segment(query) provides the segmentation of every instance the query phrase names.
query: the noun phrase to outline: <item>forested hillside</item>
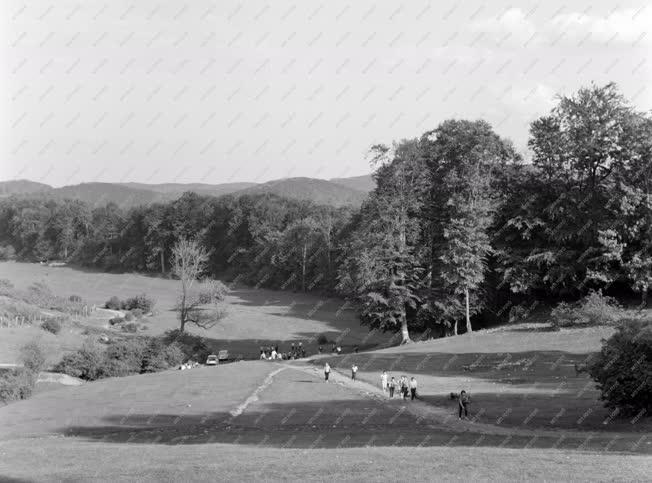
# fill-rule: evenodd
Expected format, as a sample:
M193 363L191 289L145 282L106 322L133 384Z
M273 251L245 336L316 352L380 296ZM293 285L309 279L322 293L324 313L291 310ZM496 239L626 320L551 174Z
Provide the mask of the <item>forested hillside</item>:
M652 278L652 118L633 109L612 84L579 90L574 96L560 98L555 109L531 123L529 144L533 163L526 165L508 140L502 138L484 121L448 120L414 138L373 148L376 187L360 208L326 206L263 192L214 198L188 193L176 201L125 210L113 204L94 208L81 201L7 198L0 205L0 240L3 256L30 260L61 259L103 269L168 272L172 245L182 237L197 238L210 253L210 273L256 285L283 289L337 292L357 305L364 323L383 329L402 329L405 340L411 328L452 332L473 330L473 324L524 317L540 300L578 298L594 288L639 295L644 304Z

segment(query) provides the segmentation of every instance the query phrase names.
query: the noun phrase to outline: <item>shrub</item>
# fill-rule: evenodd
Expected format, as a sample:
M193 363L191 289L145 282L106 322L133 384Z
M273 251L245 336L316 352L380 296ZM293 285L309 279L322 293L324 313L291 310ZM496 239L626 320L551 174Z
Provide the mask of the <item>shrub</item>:
M16 300L6 297L0 297L0 317L4 318L13 319L17 318L32 321L41 317L41 311L32 305L20 300Z
M151 312L156 302L143 293L137 296L129 298L123 303L123 308L127 310L139 309L146 313Z
M576 306L565 302L560 302L551 312L551 322L553 327L557 329L565 327L570 327L587 324L588 320Z
M118 376L137 373L141 371L142 362L146 348L146 341L138 338L130 338L116 341L108 345L105 355L106 361L111 363L114 366L106 368L105 377Z
M139 326L137 323L133 322L129 322L122 325L121 328L124 332L132 333L136 333L138 330Z
M76 295L70 295L69 297L69 301L73 302L80 303L82 302L82 298L80 296Z
M124 321L125 323L125 318L119 317L114 317L110 319L109 318L109 323L111 326L123 323Z
M317 343L320 345L324 345L328 344L329 340L326 334L320 334L317 338Z
M581 302L580 306L580 310L588 320L588 324L599 325L612 325L622 319L623 313L622 309L615 299L611 297L605 296L600 292L591 291Z
M143 312L141 309L137 308L131 310L131 314L132 314L134 318L139 319L143 317Z
M604 342L601 351L588 365L587 369L592 378L596 381L606 407L616 408L625 413L634 413L644 410L649 414L652 409L652 356L652 326L649 322L641 320L624 320L617 329L616 333Z
M3 245L5 246L0 246L0 260L12 260L16 258L16 253L14 247L11 245Z
M592 291L580 301L574 304L561 303L551 311L551 320L553 328L569 327L587 325L612 325L622 318L623 314L622 309L612 297L603 296L601 292Z
M202 282L198 288L198 299L201 304L208 304L223 301L228 291L228 287L222 282L218 280L208 280L203 282Z
M20 359L24 366L27 370L37 374L45 367L46 359L44 350L37 341L31 341L21 347L20 352Z
M105 304L106 309L117 310L121 310L123 305L123 302L116 296L112 296Z
M127 321L132 321L134 318L133 314L130 312L126 312L125 315L124 320Z
M167 332L164 334L163 339L164 344L168 346L174 344L176 344L183 353L186 359L204 360L213 352L202 337L175 329Z
M61 329L61 325L59 321L56 319L49 319L42 323L41 328L55 335L59 333Z
M30 397L36 384L37 376L32 372L24 368L18 368L5 371L0 371L0 400L6 403L15 400L26 399Z
M104 355L102 350L91 341L87 341L80 349L72 353L65 355L59 363L55 366L55 370L72 376L91 381L99 378L103 376Z

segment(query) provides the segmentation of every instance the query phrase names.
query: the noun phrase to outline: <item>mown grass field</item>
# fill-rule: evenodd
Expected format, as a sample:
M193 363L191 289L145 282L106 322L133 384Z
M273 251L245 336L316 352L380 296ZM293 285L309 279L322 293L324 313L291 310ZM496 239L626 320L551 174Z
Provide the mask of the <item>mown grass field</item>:
M388 343L391 337L381 334L371 334L360 325L353 311L345 307L342 300L304 294L236 286L232 289L224 304L228 315L214 327L208 330L189 328L188 330L206 338L215 349L227 349L235 356L254 359L259 355L259 346L279 344L281 349L288 350L290 342L302 341L309 353L317 353L316 337L322 333L332 340L339 339L344 348L350 348L357 344L369 348ZM7 278L19 289L26 289L35 282L45 282L55 294L62 296L79 295L90 305L102 306L113 294L122 299L144 293L154 298L156 302L154 317L144 319L148 329L142 333L146 335L159 335L178 326L177 315L173 309L179 290L178 281L136 274L112 274L80 270L69 267L48 267L37 264L0 262L0 278ZM80 318L82 327L67 327L54 339L36 327L0 328L0 363L16 362L17 348L35 336L40 337L48 348L49 362L59 360L62 353L82 344L84 326L100 328L108 326L107 315Z
M543 326L519 326L353 354L346 342L361 343L369 335L348 312L337 312L337 302L255 289L236 289L229 297L228 338L219 327L210 332L212 340L230 347L251 347L276 340L287 341L327 331L344 335L345 354L316 356L309 362L242 361L218 366L109 379L37 393L31 399L0 407L0 479L19 481L207 481L430 481L434 480L563 481L645 481L652 472L652 424L649 417L610 417L588 375L576 371L612 332L608 327L550 332ZM14 282L19 288L47 276L53 291L79 294L98 305L113 294L124 297L145 291L157 298L160 313L149 323L152 333L161 333L175 321L160 309L173 302L173 281L139 276L101 274L18 264L0 264L0 269L14 268ZM54 353L73 346L82 333L52 335L30 327L1 329L0 355L7 358L13 341L40 333ZM394 375L415 375L419 382L419 401L389 400L378 388L382 369ZM472 393L471 421L457 421L456 403L448 395L463 388ZM336 370L329 383L324 383L321 368L327 359ZM349 369L354 362L360 367L359 382L350 382ZM126 277L125 285L117 291L114 277ZM373 334L369 340L384 344L390 339ZM91 283L92 277L100 278L103 289ZM249 329L235 330L237 323Z
M623 481L644 480L652 469L652 453L645 435L606 434L589 436L592 432L534 432L469 423L419 411L428 405L417 406L370 395L365 387L337 382L324 383L313 367L265 362L241 362L216 367L118 378L39 394L32 399L0 408L0 476L29 481L71 480L76 481L255 481L393 481L472 480Z

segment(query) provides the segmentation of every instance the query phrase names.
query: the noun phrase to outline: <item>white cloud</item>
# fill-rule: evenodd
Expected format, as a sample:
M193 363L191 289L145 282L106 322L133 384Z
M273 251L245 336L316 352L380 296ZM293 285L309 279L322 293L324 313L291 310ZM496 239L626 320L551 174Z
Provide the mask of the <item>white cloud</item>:
M628 43L641 42L650 43L650 36L649 31L652 24L652 8L633 9L629 8L614 11L605 17L577 12L566 13L555 16L550 22L549 29L551 33L559 35L566 35L572 38L586 38L593 41L606 42L624 42Z

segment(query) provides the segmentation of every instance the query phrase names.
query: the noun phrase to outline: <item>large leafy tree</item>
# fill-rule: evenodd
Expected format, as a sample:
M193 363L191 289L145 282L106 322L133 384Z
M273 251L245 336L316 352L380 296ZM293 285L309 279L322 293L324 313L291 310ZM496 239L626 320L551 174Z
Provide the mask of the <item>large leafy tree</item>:
M429 230L431 251L430 258L432 278L431 305L440 320L453 327L453 331L457 334L457 322L461 317L465 318L467 331L472 331L471 316L482 308L482 298L479 291L485 278L486 261L492 249L488 231L493 219L493 213L500 194L495 188L494 179L497 171L506 169L506 165L519 159L510 142L499 137L487 122L482 121L448 120L432 131L425 133L422 139L422 155L428 168L429 182L429 202L426 212Z
M350 236L347 254L339 271L339 290L357 302L363 322L375 328L386 330L400 330L403 343L411 342L409 330L409 319L421 306L426 271L422 262L423 257L420 217L424 197L426 178L418 140L406 140L391 147L375 146L372 151L374 156L373 161L378 167L374 175L377 186L364 206L358 219L358 228Z

